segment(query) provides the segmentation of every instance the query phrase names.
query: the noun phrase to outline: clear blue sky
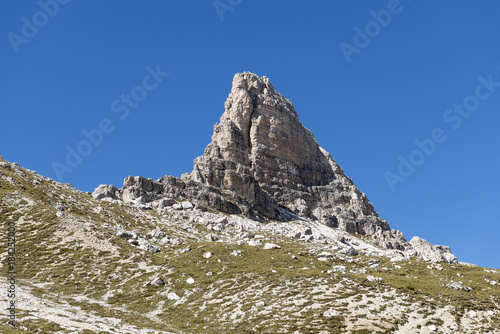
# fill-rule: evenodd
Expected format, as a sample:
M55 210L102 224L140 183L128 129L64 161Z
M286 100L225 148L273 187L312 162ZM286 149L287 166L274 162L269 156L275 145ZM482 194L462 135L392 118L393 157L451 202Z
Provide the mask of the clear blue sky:
M202 154L211 137L213 126L223 112L233 75L246 70L269 77L275 88L293 102L301 120L367 196L381 216L408 238L417 235L433 243L449 245L460 260L500 269L499 176L500 70L500 2L484 1L394 1L281 1L219 0L217 12L212 1L62 1L56 9L53 0L31 1L2 1L0 13L1 40L0 47L0 106L1 114L0 155L44 175L70 183L82 190L91 191L101 183L120 186L127 175L139 175L156 179L166 174L178 176L192 170L192 160ZM82 131L90 131L100 126L107 130L102 139L95 135L92 147L80 146L80 150L89 154L58 177L53 167L54 162L66 165L67 146L74 150L86 138ZM414 140L430 139L435 131L434 148L426 140L429 156L419 152ZM399 156L418 164L412 172L405 170L398 174ZM386 171L392 172L393 190L386 180ZM465 103L469 111L452 108ZM158 71L157 80L147 73Z

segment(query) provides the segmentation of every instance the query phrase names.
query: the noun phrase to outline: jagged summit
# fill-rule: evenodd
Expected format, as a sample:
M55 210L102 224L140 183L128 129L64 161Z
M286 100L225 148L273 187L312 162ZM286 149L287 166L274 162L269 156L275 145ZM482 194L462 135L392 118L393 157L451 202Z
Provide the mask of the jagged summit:
M292 202L309 192L310 187L326 185L335 180L351 185L352 181L344 176L342 170L325 150L321 148L310 131L301 124L292 103L275 90L266 77L261 78L249 72L235 74L231 92L225 104L225 111L221 118L220 124L215 125L212 141L206 149L204 155L194 160L194 170L191 174L191 179L204 184L222 188L231 188L252 201L260 201L255 190L260 187L279 204L290 203L290 191L298 192ZM266 216L273 218L273 210L268 208ZM264 206L268 201L259 204ZM228 166L228 162L234 163Z
M337 227L354 233L383 235L389 228L386 222L380 219L373 207L366 197L343 172L341 167L332 158L330 154L320 147L313 135L300 121L292 103L275 90L267 77L260 77L253 73L245 72L234 75L232 89L225 104L225 111L221 118L220 123L215 125L212 141L206 149L204 155L194 160L194 169L188 178L203 185L229 190L255 204L259 213L269 218L275 218L274 205L278 204L287 208L299 215L319 220L328 226ZM401 235L399 242L405 242Z
M93 195L97 198L103 198L159 208L170 205L176 201L188 200L201 210L212 210L232 214L242 214L249 218L287 221L297 216L348 232L372 236L372 243L390 249L413 250L400 231L390 229L389 224L380 218L367 198L344 173L342 169L318 143L311 132L300 121L292 103L275 89L267 78L248 72L234 75L231 92L225 103L225 109L219 124L215 124L211 143L207 146L203 155L194 160L194 170L177 178L168 175L155 181L139 177L127 177L121 189L104 185L97 188Z

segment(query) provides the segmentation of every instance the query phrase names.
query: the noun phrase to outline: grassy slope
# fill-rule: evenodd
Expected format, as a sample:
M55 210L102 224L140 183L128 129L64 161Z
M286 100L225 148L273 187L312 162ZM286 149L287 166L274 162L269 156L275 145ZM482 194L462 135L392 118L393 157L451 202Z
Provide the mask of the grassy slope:
M447 305L454 306L456 318L460 319L467 310L493 310L500 302L500 284L491 286L485 279L499 282L500 274L487 272L483 268L443 264L439 270L420 260L399 263L400 269L384 258L379 258L381 270L362 271L372 258L356 257L358 263L349 263L339 259L320 261L309 252L306 244L273 237L275 242L282 245L282 250L266 250L251 246L211 242L199 242L194 238L180 237L185 243L175 247L165 247L160 253L151 254L130 246L126 241L113 235L103 223L120 224L129 229L139 228L145 233L160 224L160 217L154 212L138 212L129 208L98 201L68 186L49 181L26 171L20 175L12 170L1 169L3 175L14 180L13 184L0 177L0 220L3 227L10 221L16 222L18 230L17 253L18 279L25 285L33 287L32 294L57 302L65 301L87 312L121 319L137 327L191 333L265 333L288 332L299 328L301 333L327 331L332 333L343 332L348 324L359 323L357 332L392 331L408 320L403 312L387 314L383 305L365 316L374 326L363 325L363 315L352 316L349 305L366 297L368 309L371 294L385 297L387 305L395 303L396 298L384 293L395 289L408 308L418 308L428 323L440 325L442 321L434 316L434 310ZM66 332L64 328L52 322L38 319L19 309L19 322L31 332ZM500 320L498 316L477 325L478 332L500 328ZM107 251L82 241L81 232L112 248ZM460 280L472 291L449 289L441 285ZM157 275L167 283L164 287L154 287L147 284ZM55 202L65 205L66 217L56 217ZM0 329L1 333L20 333L26 331L13 329L2 322ZM346 272L327 273L334 265L346 266ZM161 228L171 235L178 233L174 224ZM180 301L166 299L167 292L175 292L181 297ZM330 318L322 316L331 307L340 314ZM382 278L382 282L372 283L365 278L370 274ZM82 295L92 299L97 303L72 299ZM179 254L178 250L190 245L191 252ZM203 259L202 254L209 251L215 255L209 259ZM196 284L190 285L185 282L188 277L194 278ZM5 277L6 258L4 252L2 273ZM233 250L241 250L241 256L230 255ZM69 217L78 228L67 226ZM37 282L46 284L46 288L34 287ZM93 209L99 206L103 208L99 213Z

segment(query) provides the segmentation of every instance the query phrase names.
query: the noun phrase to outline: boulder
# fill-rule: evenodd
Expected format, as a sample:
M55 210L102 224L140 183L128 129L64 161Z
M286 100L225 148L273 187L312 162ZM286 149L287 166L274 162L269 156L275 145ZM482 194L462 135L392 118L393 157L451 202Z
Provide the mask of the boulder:
M151 230L148 234L151 238L160 239L164 238L166 235L166 233L158 229Z
M460 290L464 290L465 288L462 283L458 282L453 282L447 285L447 287L451 289Z
M341 253L348 255L355 256L359 254L357 250L352 247L348 246L350 247L346 247L341 250Z
M121 225L118 226L114 228L115 235L119 237L128 239L133 237L133 233L125 230Z
M281 246L280 246L276 244L270 243L266 243L263 248L264 250L275 249L281 249Z
M172 292L171 292L167 294L167 299L172 300L179 300L180 298L176 293Z
M140 238L138 239L137 239L139 246L139 248L152 253L156 253L160 251L160 247L153 245L146 240L147 239Z
M214 234L208 234L204 237L209 241L217 241L221 238L218 235Z
M341 314L341 313L333 309L330 309L328 310L324 312L323 311L323 316L328 318L338 316L342 315Z
M326 259L334 257L333 256L333 254L325 251L322 252L317 255L318 258L326 258Z
M165 285L164 281L159 277L155 277L157 278L154 278L150 284L153 286L161 286Z
M193 204L191 202L187 201L182 201L184 202L181 202L182 209L186 210L190 210L194 208Z
M261 240L253 239L247 242L249 243L246 243L250 246L254 246L255 247L260 246L262 245L262 241Z

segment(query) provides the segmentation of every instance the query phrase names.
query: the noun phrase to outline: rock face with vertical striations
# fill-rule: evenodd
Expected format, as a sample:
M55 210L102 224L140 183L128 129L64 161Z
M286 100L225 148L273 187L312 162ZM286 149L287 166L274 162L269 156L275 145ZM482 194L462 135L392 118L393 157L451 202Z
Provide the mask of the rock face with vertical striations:
M391 231L387 222L379 218L372 205L365 196L343 172L341 168L323 148L319 146L312 133L300 121L292 103L275 90L268 78L245 72L235 75L231 92L225 104L225 111L221 118L220 123L215 125L212 141L205 150L204 155L194 160L194 171L189 175L189 179L206 186L222 189L226 189L253 204L251 209L268 218L275 218L274 205L279 205L287 208L297 215L319 220L328 226L339 228L354 233L376 235L385 242L390 249L405 241L400 231Z
M207 146L203 155L194 160L194 169L190 174L186 173L180 178L166 176L156 181L139 177L127 177L121 190L102 186L96 190L95 197L101 198L111 193L110 198L145 206L151 201L156 208L167 200L189 200L199 208L215 210L233 214L241 214L257 220L266 219L284 220L294 216L278 214L278 208L308 219L317 220L328 226L359 234L372 235L375 244L388 248L404 249L408 245L401 232L390 228L387 222L380 218L367 198L346 175L330 154L320 147L313 135L300 121L292 103L273 88L267 77L261 77L248 72L236 74L219 123L215 125L211 143Z

